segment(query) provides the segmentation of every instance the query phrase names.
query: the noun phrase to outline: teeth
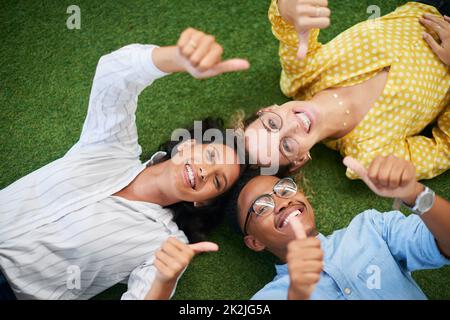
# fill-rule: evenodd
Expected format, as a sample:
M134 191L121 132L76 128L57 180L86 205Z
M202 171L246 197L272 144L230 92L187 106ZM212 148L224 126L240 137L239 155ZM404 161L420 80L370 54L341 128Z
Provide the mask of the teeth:
M303 113L298 113L297 115L298 117L302 122L307 132L308 131L309 131L311 123L311 122L307 116Z
M186 165L186 167L188 175L189 181L191 185L191 187L194 187L195 185L195 179L194 174L192 168L188 165Z
M301 214L300 210L296 210L292 212L284 221L282 225L282 227L284 227L288 224L290 219L293 217L296 217Z

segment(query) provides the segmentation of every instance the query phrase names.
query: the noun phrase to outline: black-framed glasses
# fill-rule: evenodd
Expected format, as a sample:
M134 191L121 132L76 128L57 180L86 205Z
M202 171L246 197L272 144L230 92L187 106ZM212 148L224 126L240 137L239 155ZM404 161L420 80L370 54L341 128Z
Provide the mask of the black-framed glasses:
M300 146L297 140L290 136L286 136L281 138L279 148L281 154L283 154L290 163L299 162L306 162L312 159L309 152L305 155L299 159L298 156L301 153ZM281 116L277 113L272 111L260 110L257 114L258 118L262 123L264 127L268 132L275 133L280 132L283 126L283 121Z
M251 213L254 213L258 216L262 216L267 215L273 213L275 206L275 201L273 197L274 194L281 198L290 198L294 196L297 192L297 186L294 180L288 177L279 180L274 186L272 192L268 194L264 194L260 196L253 202L248 211L245 221L243 230L245 235L247 235L247 227Z

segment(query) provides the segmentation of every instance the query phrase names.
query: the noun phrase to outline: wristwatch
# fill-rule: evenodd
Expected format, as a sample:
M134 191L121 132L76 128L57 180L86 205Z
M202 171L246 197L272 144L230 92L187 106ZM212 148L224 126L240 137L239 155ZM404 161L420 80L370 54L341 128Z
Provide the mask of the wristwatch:
M433 207L435 199L435 195L434 191L429 188L425 186L425 187L424 191L417 196L415 203L416 204L412 207L409 206L403 202L403 205L413 212L414 213L420 216L427 212Z

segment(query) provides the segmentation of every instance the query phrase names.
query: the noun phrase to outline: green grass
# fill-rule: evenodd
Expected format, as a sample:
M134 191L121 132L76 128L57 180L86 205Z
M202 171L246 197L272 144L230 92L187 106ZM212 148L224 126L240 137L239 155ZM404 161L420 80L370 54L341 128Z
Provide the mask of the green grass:
M287 101L278 88L280 69L277 54L277 42L271 34L267 17L268 0L210 0L160 1L150 0L58 1L54 0L38 1L1 0L0 5L0 33L2 41L0 48L0 136L0 187L4 187L21 177L62 156L77 140L85 117L91 84L97 61L104 54L130 43L155 43L161 45L174 44L182 30L190 25L215 35L225 49L225 57L244 57L251 61L251 69L244 73L224 75L213 79L197 81L184 74L174 75L159 80L141 95L137 115L140 141L145 157L168 137L172 130L209 115L219 116L228 119L235 109L242 108L251 114L261 106ZM221 245L220 253L200 256L192 263L179 283L175 299L247 299L273 277L273 260L269 254L257 254L245 249L240 238L225 225L213 233L212 239ZM360 181L351 181L345 178L340 156L322 146L316 146L312 153L314 160L305 173L315 192L312 202L316 210L318 229L325 234L346 226L356 214L368 208L388 211L392 201L377 198ZM379 5L382 15L392 11L401 1L364 0L360 1L341 0L329 2L333 12L332 26L321 33L321 40L325 42L352 25L369 17L366 10L369 5ZM435 299L450 299L450 267L439 270L418 272L413 275L429 297ZM81 30L67 30L66 25L66 8L75 3L81 8ZM445 197L450 198L450 171L426 183ZM97 299L117 299L126 287L118 285L98 296Z

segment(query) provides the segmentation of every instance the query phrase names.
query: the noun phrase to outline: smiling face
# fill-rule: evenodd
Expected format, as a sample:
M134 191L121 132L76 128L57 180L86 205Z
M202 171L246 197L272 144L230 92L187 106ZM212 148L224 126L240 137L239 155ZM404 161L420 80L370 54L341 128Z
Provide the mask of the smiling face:
M305 164L308 160L308 154L311 148L319 141L319 130L317 130L317 125L319 112L314 103L307 101L292 101L279 106L274 106L260 110L259 118L250 124L245 131L246 148L251 159L261 166L267 166L278 160L281 167L290 164L293 169L297 168Z
M226 145L213 143L209 144L196 144L194 140L190 140L178 146L178 152L172 157L170 167L170 178L167 182L171 184L171 189L175 196L181 201L201 203L215 198L226 191L237 181L240 171L240 167L236 153L232 148Z
M317 232L315 227L314 210L304 194L298 191L295 195L289 198L281 198L276 195L272 195L275 205L272 213L259 216L251 212L246 228L247 234L244 239L247 246L252 250L259 251L266 249L273 253L281 259L284 260L288 243L294 239L295 235L288 222L291 219L298 219L303 225L308 236L315 236ZM255 201L257 199L263 195L272 193L274 187L280 179L272 176L259 176L249 181L242 190L238 198L238 214L239 224L242 230L243 230L247 214Z

